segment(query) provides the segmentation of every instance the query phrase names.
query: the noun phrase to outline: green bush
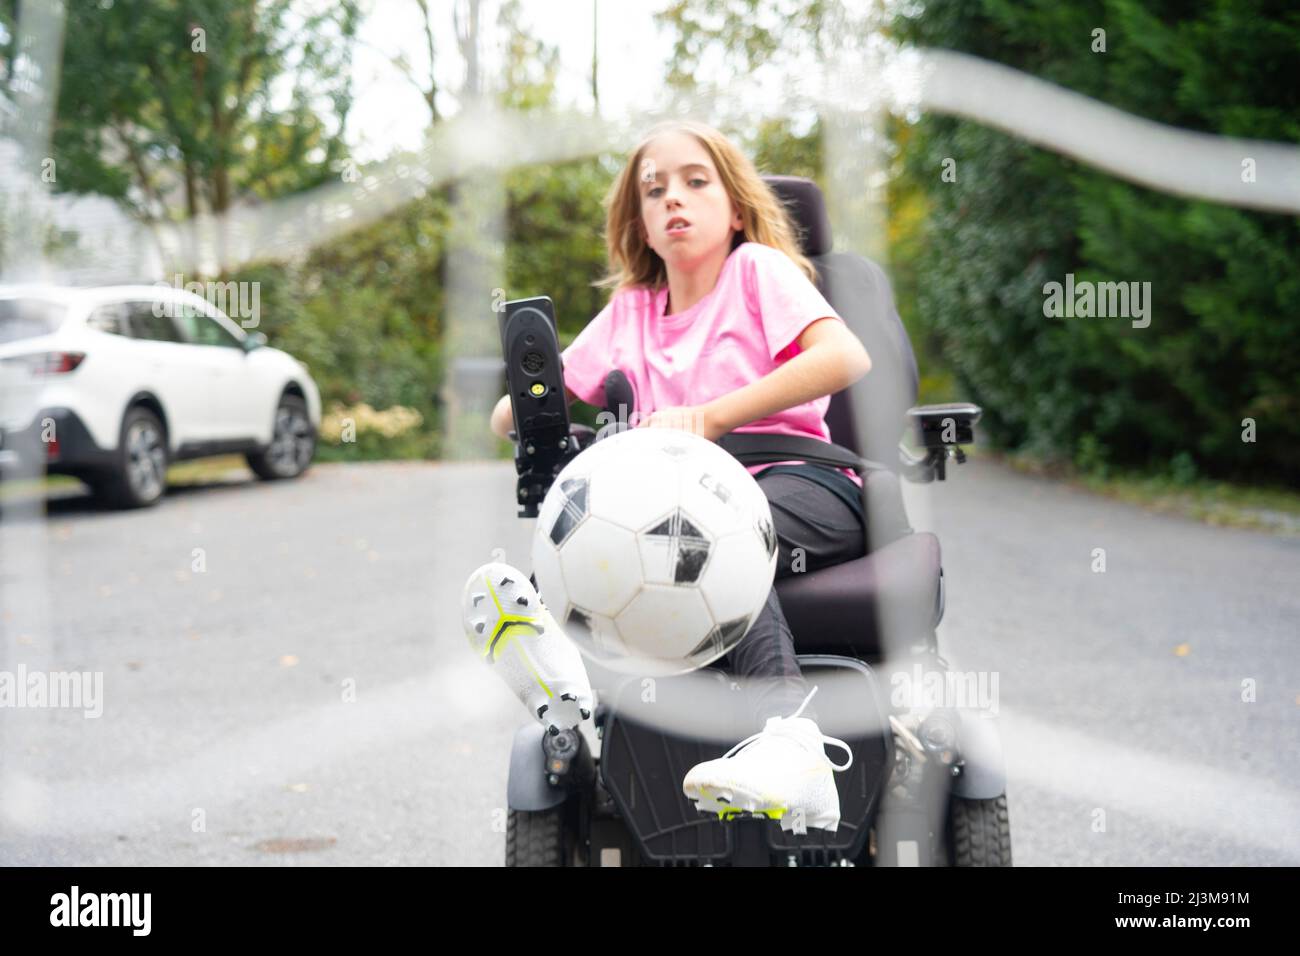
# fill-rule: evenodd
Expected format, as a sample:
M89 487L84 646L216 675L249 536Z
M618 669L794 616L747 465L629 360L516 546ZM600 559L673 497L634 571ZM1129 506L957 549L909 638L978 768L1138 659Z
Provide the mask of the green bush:
M942 353L958 379L959 393L985 406L984 433L997 445L1098 470L1109 464L1138 467L1187 479L1194 474L1294 483L1300 479L1300 351L1294 344L1300 331L1300 218L1191 201L1137 187L971 122L930 116L909 133L899 194L921 193L926 211L909 247L915 315L923 340ZM900 36L920 45L958 49L1015 67L1158 122L1212 133L1293 143L1300 140L1300 85L1293 81L1300 58L1300 17L1278 3L1213 3L1189 12L1180 4L1126 0L1063 5L1043 0L1021 3L984 0L968 4L929 4L917 18L897 20ZM1045 282L1063 282L1067 272L1080 281L1151 282L1150 327L1136 329L1124 318L1047 318L1043 312ZM1108 53L1091 52L1091 30L1106 28ZM945 157L957 160L957 182L939 178ZM1246 418L1256 420L1257 442L1241 441Z

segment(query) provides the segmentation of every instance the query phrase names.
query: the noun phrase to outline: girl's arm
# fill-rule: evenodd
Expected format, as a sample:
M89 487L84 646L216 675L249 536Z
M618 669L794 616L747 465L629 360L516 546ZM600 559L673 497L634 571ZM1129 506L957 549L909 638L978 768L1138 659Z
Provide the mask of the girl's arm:
M840 320L828 316L811 323L797 339L802 351L762 378L705 404L703 410L710 431L720 435L780 411L838 392L864 376L872 367L871 359L858 337Z
M498 402L490 416L490 430L500 438L506 438L508 431L514 429L514 424L509 395L504 395Z

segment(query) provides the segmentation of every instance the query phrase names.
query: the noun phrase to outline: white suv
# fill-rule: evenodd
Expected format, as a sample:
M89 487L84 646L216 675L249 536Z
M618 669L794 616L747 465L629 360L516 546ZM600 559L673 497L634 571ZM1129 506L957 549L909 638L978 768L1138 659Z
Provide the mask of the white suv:
M166 468L171 461L217 454L244 453L253 472L265 479L297 477L311 464L320 420L320 394L304 365L286 353L267 346L263 333L249 333L197 294L161 286L123 286L79 289L48 286L0 286L0 471L38 471L77 476L107 502L128 508L153 504L164 494Z

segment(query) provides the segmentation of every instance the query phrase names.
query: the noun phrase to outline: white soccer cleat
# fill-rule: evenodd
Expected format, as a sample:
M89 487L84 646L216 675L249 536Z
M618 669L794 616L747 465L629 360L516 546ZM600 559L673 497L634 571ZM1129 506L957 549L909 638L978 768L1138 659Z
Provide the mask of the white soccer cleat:
M717 812L720 820L746 811L778 820L783 831L802 833L810 826L835 831L840 821L840 803L832 771L845 771L852 765L852 751L844 741L823 735L814 720L797 716L816 692L815 686L796 712L789 718L777 717L767 719L764 729L740 742L722 757L701 763L690 769L683 781L683 792L701 812ZM840 746L850 755L843 765L832 764L824 751L824 741Z
M594 700L580 650L563 633L533 587L527 575L503 562L492 562L475 569L465 584L462 600L464 628L475 653L489 663L532 714L553 733L572 728L591 716Z

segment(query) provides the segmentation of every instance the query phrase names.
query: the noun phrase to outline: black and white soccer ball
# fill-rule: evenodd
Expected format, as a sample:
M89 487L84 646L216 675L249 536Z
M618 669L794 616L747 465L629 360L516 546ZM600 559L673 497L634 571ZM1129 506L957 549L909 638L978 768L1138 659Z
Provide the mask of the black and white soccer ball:
M567 635L589 656L610 670L637 675L681 674L705 666L728 652L743 638L765 603L773 583L777 557L777 542L767 498L749 471L716 443L684 430L641 427L611 435L578 454L556 477L539 511L532 552L533 569L542 598Z

